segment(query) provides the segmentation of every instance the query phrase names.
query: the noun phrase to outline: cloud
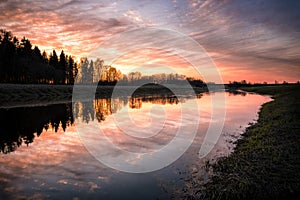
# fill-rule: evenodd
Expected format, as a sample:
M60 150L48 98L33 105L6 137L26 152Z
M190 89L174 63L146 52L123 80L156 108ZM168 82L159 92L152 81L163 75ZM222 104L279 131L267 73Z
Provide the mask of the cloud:
M14 34L20 37L25 36L29 38L34 44L38 44L43 49L49 50L56 49L63 49L67 52L80 56L85 55L98 45L108 36L117 32L127 29L134 25L131 21L111 11L113 4L100 5L91 1L87 2L79 1L52 1L48 2L42 1L26 1L18 2L10 1L8 2L2 2L2 6L0 8L0 12L3 13L0 17L0 21L4 24L2 28L13 31Z
M98 47L101 43L117 33L139 27L153 26L159 28L172 29L189 35L203 46L219 65L228 69L232 66L233 71L237 66L250 68L255 71L264 69L268 71L275 66L282 71L283 76L287 77L291 71L299 67L300 38L299 34L300 30L300 2L296 1L264 0L243 1L223 0L219 1L207 0L172 1L156 1L117 0L113 2L106 0L100 2L95 0L84 1L78 0L35 1L31 0L19 1L0 1L0 14L1 28L11 31L20 38L25 35L35 44L44 50L52 51L52 49L63 50L78 57L87 56L89 52ZM130 46L130 41L120 40L120 46ZM296 76L300 77L300 70L295 70L293 76L293 80L297 80Z
M215 52L214 60L223 65L227 62L227 67L232 66L232 74L238 64L241 68L247 66L251 68L253 73L274 68L281 69L282 74L285 78L289 75L291 70L294 70L293 80L295 81L300 75L298 68L300 64L299 55L300 50L299 37L300 24L299 19L300 15L299 12L300 6L299 2L293 2L285 3L281 1L237 1L226 0L222 1L190 1L189 5L191 9L189 16L191 23L186 25L192 32L189 34L209 51Z

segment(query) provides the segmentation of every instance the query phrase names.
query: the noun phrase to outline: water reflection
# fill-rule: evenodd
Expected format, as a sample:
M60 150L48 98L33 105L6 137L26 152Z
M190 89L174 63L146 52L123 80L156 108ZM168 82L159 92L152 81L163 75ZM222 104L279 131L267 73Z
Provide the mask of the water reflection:
M0 150L4 153L8 153L14 151L23 143L27 145L33 142L34 138L42 133L44 129L47 130L52 127L56 132L60 126L65 131L67 126L71 125L74 121L72 116L71 103L63 104L46 106L32 107L18 108L4 109L0 109L0 119L1 123L0 130Z
M239 90L229 90L231 89L227 90L228 94L231 95L237 95L246 96L247 94L247 92Z
M168 104L178 104L179 102L178 98L176 96L164 97L160 95L153 95L151 96L146 96L134 98L130 98L129 103L129 107L134 109L135 108L139 109L140 108L142 107L142 103L144 102L147 103L149 102L153 104L159 104L163 105ZM182 99L183 101L183 98Z
M205 160L199 159L198 153L209 123L218 123L211 119L211 96L219 94L205 93L201 98L193 99L186 97L174 98L173 94L167 95L143 95L113 99L102 98L91 101L81 102L74 105L74 114L70 103L57 105L21 108L0 109L1 128L0 143L2 152L7 153L16 150L13 154L0 154L0 199L114 199L167 199L171 198L165 191L171 192L175 185L182 189L183 182L197 171L199 175L204 174L202 164ZM120 172L106 167L91 156L83 145L74 125L74 117L80 117L83 122L89 124L93 121L102 127L103 131L110 140L121 148L131 152L147 152L155 150L167 144L174 136L176 132L180 114L180 102L184 111L193 115L194 108L191 103L194 99L200 105L200 123L196 138L191 146L182 157L166 168L155 172L144 174L133 174ZM226 106L227 112L225 125L219 141L207 159L230 153L232 144L228 142L233 136L238 137L247 124L254 119L261 104L271 99L267 97L253 94L242 94L226 93L227 102ZM157 126L142 127L148 123L147 113L154 107L154 111L160 112L160 107L164 109L166 114L165 129L157 135L144 140L135 140L123 134L119 134L113 127L115 123L114 119L116 115L122 116L122 110L127 108L134 117L135 123L141 125L139 132L146 134ZM109 152L104 145L101 152L113 157L120 156L114 152ZM95 145L99 145L99 137L92 141ZM34 140L33 144L28 148L21 143L29 144ZM191 123L187 120L182 122L187 126ZM159 119L162 115L156 115Z
M56 133L60 126L65 131L67 127L74 123L74 118L80 118L83 122L88 123L96 118L98 122L104 121L109 116L117 112L127 105L132 109L140 109L144 103L161 104L161 105L170 104L178 104L179 100L171 94L169 95L147 95L136 97L111 99L109 98L96 99L93 101L78 102L74 104L74 112L72 112L72 103L43 106L5 109L4 108L0 109L0 118L1 122L0 133L0 150L4 153L9 153L15 151L23 143L27 145L33 142L35 137L40 135L44 130L53 129Z
M88 123L96 118L98 122L104 121L109 115L116 113L123 108L128 104L130 109L141 109L144 102L145 103L158 104L163 105L168 104L172 105L173 104L179 104L179 99L172 94L169 95L149 95L137 96L133 95L133 96L129 98L125 97L112 99L113 98L104 98L87 101L81 101L74 103L73 107L74 111L75 118L81 119L81 121ZM180 98L180 102L185 102L187 98Z
M104 121L105 120L107 116L112 115L112 114L117 112L125 106L128 102L127 98L122 98L114 99L108 98L106 99L96 99L94 102L94 107L96 115L98 122Z

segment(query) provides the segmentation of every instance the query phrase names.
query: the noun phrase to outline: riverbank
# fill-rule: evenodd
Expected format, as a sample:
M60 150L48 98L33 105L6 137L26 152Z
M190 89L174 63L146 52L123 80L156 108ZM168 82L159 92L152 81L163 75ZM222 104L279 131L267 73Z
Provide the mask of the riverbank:
M272 95L274 101L266 103L263 105L259 113L259 118L257 122L246 129L241 139L236 142L236 146L234 152L227 157L222 158L212 165L207 164L207 170L212 170L213 174L210 181L195 190L195 188L186 188L186 199L297 199L300 195L300 85L281 85L279 86L250 87L242 89L248 92L254 92L260 94ZM194 185L198 185L197 180L193 180Z
M73 86L69 85L58 85L26 84L0 84L0 108L5 108L20 107L29 106L46 105L57 104L66 102L70 102L72 100L72 96Z

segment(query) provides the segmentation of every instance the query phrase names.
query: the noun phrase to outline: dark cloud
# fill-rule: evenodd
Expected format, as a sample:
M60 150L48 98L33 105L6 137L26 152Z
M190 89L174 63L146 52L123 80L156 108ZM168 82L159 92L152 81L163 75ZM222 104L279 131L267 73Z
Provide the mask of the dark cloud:
M292 1L270 0L265 1L263 0L257 0L255 1L238 1L232 4L224 13L228 15L232 14L231 15L236 18L242 21L257 24L262 24L270 29L282 32L282 33L286 33L290 31L294 32L295 31L300 31L300 20L299 22L300 14L300 1Z
M300 37L299 33L300 29L300 2L294 1L280 1L276 0L268 1L259 0L249 1L235 1L231 0L217 1L190 1L191 11L189 15L191 23L185 25L192 31L191 36L204 46L208 51L217 52L217 58L219 63L226 59L227 65L231 65L233 69L238 65L243 66L250 66L251 70L274 69L274 65L278 68L282 68L282 76L285 72L299 68ZM295 70L293 77L300 77L300 70Z

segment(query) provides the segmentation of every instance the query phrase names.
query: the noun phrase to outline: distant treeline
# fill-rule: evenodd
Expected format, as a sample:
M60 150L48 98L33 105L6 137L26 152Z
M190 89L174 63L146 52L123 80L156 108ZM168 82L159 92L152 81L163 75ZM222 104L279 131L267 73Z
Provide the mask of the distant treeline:
M77 76L79 82L90 82L84 80L88 79L93 82L97 82L101 85L115 85L118 81L122 85L138 85L146 81L149 83L159 84L166 83L183 85L187 80L193 87L206 87L206 83L204 81L180 74L166 74L164 73L145 76L140 72L131 72L128 74L122 74L121 71L112 66L104 65L104 61L100 59L93 61L82 57L79 63L76 62L73 56L65 54L63 50L58 54L54 49L49 55L44 51L41 53L40 49L36 46L33 47L29 39L24 37L20 40L10 32L5 30L0 29L0 83L40 84L50 84L73 85ZM243 80L241 81L230 81L229 84L225 84L226 87L233 88L249 86L276 85L280 83L275 80L273 85L267 82L259 83L251 83ZM283 80L282 84L290 84ZM207 83L208 84L215 84L213 83Z
M24 37L20 40L16 37L12 35L12 33L4 30L0 30L0 81L3 83L26 83L30 84L34 83L47 84L73 84L78 71L77 64L74 60L72 56L65 55L64 51L61 51L60 55L58 56L55 50L48 56L46 52L41 53L40 49L36 45L33 49L30 41Z
M41 52L37 46L33 47L29 39L24 37L20 40L10 32L5 30L0 30L0 83L38 84L50 84L73 85L78 74L78 82L82 83L97 82L101 85L114 85L118 82L125 85L135 85L143 82L146 80L155 84L166 83L182 84L186 79L192 86L205 86L204 82L201 80L191 78L187 78L183 75L179 74L156 74L149 76L142 76L142 72L131 72L127 75L122 73L114 67L104 65L104 61L100 59L93 61L86 58L81 58L80 62L76 63L74 58L70 55L65 55L64 51L62 50L59 56L54 49L48 56L45 51Z
M225 84L225 87L228 88L234 88L232 89L243 87L261 86L270 86L282 84L282 85L299 84L300 84L300 82L298 81L294 83L289 83L286 81L282 81L284 82L280 83L276 80L275 79L274 83L269 83L265 82L261 83L255 83L247 82L246 80L243 80L239 81L229 81L229 84Z

